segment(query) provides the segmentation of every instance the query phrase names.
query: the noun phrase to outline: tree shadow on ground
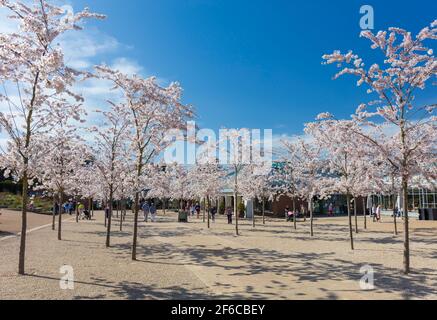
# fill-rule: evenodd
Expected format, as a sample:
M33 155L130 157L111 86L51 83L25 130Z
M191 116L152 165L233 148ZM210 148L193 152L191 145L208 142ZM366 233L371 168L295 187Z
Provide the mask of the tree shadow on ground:
M182 248L166 244L165 251L161 245L153 245L141 250L141 261L149 263L172 263L169 261L175 261L179 264L187 267L201 265L208 268L217 268L227 271L229 276L234 277L255 276L265 274L275 276L279 279L285 275L293 276L296 280L292 283L286 283L285 286L296 285L304 286L309 282L319 284L322 289L325 280L335 281L353 281L357 283L356 291L360 291L359 281L363 275L359 272L362 265L345 260L336 258L334 252L324 253L285 253L274 250L264 250L253 248L210 248L205 246L187 247ZM404 299L417 298L423 298L437 293L435 289L437 282L437 270L425 269L416 269L412 275L405 276L397 269L391 268L378 264L371 264L375 271L376 291L387 293L399 293ZM282 290L287 289L277 284L275 289ZM335 289L330 292L335 294ZM426 284L427 280L431 284ZM215 285L219 286L219 282Z
M170 286L158 287L155 285L127 281L123 282L116 282L103 278L92 278L86 281L75 280L75 285L80 285L98 287L107 292L95 295L78 295L74 296L73 300L107 299L114 296L120 299L135 300L163 300L170 299L193 300L200 300L221 297L216 297L211 293L205 293L205 288L194 288L188 289L182 286ZM34 274L32 275L27 275L28 277L46 280L60 282L59 278ZM188 288L188 284L182 284L184 285Z

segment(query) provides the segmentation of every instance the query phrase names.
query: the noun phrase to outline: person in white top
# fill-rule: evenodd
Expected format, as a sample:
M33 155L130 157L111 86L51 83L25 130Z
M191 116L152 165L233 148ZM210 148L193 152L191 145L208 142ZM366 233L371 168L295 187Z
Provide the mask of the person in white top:
M378 222L382 221L381 220L381 207L379 204L378 207L376 209L376 217Z

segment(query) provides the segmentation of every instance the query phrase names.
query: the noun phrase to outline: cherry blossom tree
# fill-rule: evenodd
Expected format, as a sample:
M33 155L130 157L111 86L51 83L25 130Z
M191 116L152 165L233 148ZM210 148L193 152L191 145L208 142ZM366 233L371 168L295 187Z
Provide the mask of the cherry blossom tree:
M84 143L77 134L75 128L67 124L67 119L60 118L58 125L54 127L50 134L43 135L42 137L34 137L35 144L39 146L41 154L37 159L35 163L35 171L34 176L40 184L39 188L49 190L58 196L60 210L58 218L58 240L62 240L62 210L63 198L65 194L73 194L78 188L78 181L81 175L81 171L89 157L89 152Z
M108 192L107 196L109 203L109 214L107 224L106 247L110 247L110 240L113 209L114 196L120 186L120 176L127 170L123 160L122 146L126 141L128 137L127 132L129 125L124 113L124 106L115 104L111 102L112 110L100 112L105 122L101 125L92 127L92 130L95 134L93 149L95 157L94 163L94 167L98 170L101 183L105 185Z
M310 144L305 142L300 138L296 143L292 143L285 141L283 143L294 166L295 170L294 174L297 181L297 192L300 198L307 201L310 214L310 233L313 238L314 234L314 221L313 212L314 210L313 201L316 196L320 198L326 195L322 192L327 190L321 186L326 177L323 176L324 170L325 162L322 158L322 147L314 143Z
M295 164L290 156L285 148L281 147L278 155L281 160L274 167L272 173L272 179L273 183L272 187L274 192L274 197L279 197L286 196L292 199L293 207L293 228L297 231L297 221L296 217L297 213L296 203L296 199L298 196L298 183L296 175ZM290 143L289 141L284 143Z
M99 77L111 81L114 85L114 90L121 92L125 110L124 114L129 124L128 131L130 135L132 160L135 164L136 179L134 187L135 191L134 210L134 226L132 250L132 260L136 260L137 237L138 229L139 198L143 185L140 183L145 172L145 166L151 163L162 151L168 144L168 131L177 129L182 130L186 128L186 121L192 117L193 113L191 107L183 105L180 101L181 99L182 90L178 83L172 83L168 87L164 88L158 85L155 77L144 79L137 75L130 76L104 66L96 67Z
M274 187L274 180L275 176L271 166L269 171L268 165L263 163L257 164L253 163L244 167L240 176L241 176L239 189L243 199L250 200L258 199L262 204L262 222L265 226L265 209L266 201L272 201L277 190ZM252 226L256 228L256 221L255 214L253 214L252 221Z
M206 206L205 211L208 212L207 217L207 222L208 230L210 227L210 215L211 203L212 199L216 198L220 195L225 177L226 172L219 164L217 159L211 159L207 161L201 161L195 165L189 173L189 180L192 184L192 196L201 198L206 199Z
M164 216L166 213L167 201L172 198L172 179L174 178L173 173L173 169L172 165L158 164L153 167L150 178L149 186L151 189L149 192L149 196L155 198L161 199L163 204L163 210Z
M320 146L327 155L326 160L327 170L323 182L326 194L337 192L346 195L351 247L353 251L354 248L351 208L351 201L354 194L356 184L361 183L361 179L363 172L363 163L360 158L360 147L356 139L350 139L350 133L358 127L352 120L335 120L331 115L323 114L316 118L321 121L313 122L306 125L305 132L313 137L316 144Z
M33 143L34 137L50 128L53 120L51 111L61 108L66 112L75 114L76 103L66 103L69 98L78 102L82 102L82 97L72 92L70 88L80 74L65 65L62 49L57 43L59 37L67 31L81 29L81 21L88 18L103 18L103 16L92 13L87 9L76 14L67 13L60 7L50 4L46 0L33 1L33 5L25 1L16 1L0 0L0 7L10 11L9 19L16 21L19 28L16 32L8 33L0 33L0 80L5 90L0 95L0 101L2 105L0 115L0 125L9 136L16 158L15 167L8 169L13 169L18 179L23 182L22 217L22 227L18 271L22 276L25 272L25 256L29 181L34 178L34 169L32 165L35 155L35 149Z
M379 49L384 57L383 65L373 64L367 69L362 58L350 51L344 54L339 51L323 56L327 64L335 63L340 67L347 64L335 77L336 79L345 74L349 74L359 77L358 86L366 85L368 94L376 96L377 100L361 104L357 109L354 119L360 126L372 128L367 133L363 130L356 132L362 142L368 144L371 150L376 150L381 159L389 163L400 174L402 187L404 214L404 271L407 275L410 271L409 219L408 212L408 188L414 176L421 175L423 179L430 175L435 175L435 171L431 172L423 164L435 163L436 128L435 103L423 105L416 102L416 93L426 88L426 84L436 77L437 63L433 50L429 46L433 40L437 40L437 19L429 27L425 27L415 36L410 32L400 28L390 28L386 31L379 31L376 35L370 31L363 31L361 35L370 40L372 49ZM382 133L388 127L392 128L392 133L388 135Z

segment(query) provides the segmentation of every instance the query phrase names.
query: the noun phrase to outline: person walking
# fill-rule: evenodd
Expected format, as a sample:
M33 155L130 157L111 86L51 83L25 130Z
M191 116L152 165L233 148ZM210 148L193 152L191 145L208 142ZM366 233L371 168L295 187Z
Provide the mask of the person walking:
M81 203L78 204L79 217L82 219L84 219L85 215L84 214L85 206Z
M211 210L211 217L213 224L215 221L215 217L217 212L217 208L216 207L212 207Z
M376 222L376 207L377 206L373 205L371 210L372 210L373 223L374 222Z
M376 218L378 222L381 222L381 207L379 204L378 207L376 209Z
M109 219L110 213L110 208L108 203L105 208L105 215L106 219Z
M144 217L144 222L148 222L148 218L150 211L150 206L148 202L149 201L144 201L143 205L142 206L143 213Z
M331 216L332 218L333 214L333 205L334 204L330 203L328 209L329 216Z
M156 222L156 219L157 209L153 201L152 203L149 210L150 210L151 217L151 221L154 222Z
M199 203L197 203L195 207L195 210L197 214L197 219L200 219L200 215L201 207Z
M196 209L194 204L191 204L190 209L191 216L194 217Z
M228 224L232 224L232 217L233 215L232 208L228 207L226 211L228 222Z

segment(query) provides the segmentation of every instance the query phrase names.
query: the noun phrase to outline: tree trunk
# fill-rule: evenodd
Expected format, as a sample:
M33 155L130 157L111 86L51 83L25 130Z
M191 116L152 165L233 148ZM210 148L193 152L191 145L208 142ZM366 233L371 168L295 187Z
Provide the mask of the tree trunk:
M403 204L404 220L404 271L405 275L410 273L410 259L409 236L409 226L408 203L408 182L407 177L404 176L402 179Z
M364 228L366 231L367 227L367 217L366 204L365 197L363 197L363 204L364 220Z
M208 216L207 219L207 226L209 230L210 228L210 200L208 196L207 198L208 207L207 216Z
M266 223L265 216L265 199L263 196L262 201L262 209L263 225L267 224Z
M62 202L63 204L63 192L62 189L59 193L59 197L60 209L58 220L58 240L61 241L62 239L62 221L63 207Z
M25 275L25 253L26 247L27 225L27 217L28 195L28 181L27 172L24 172L23 176L22 197L22 220L20 240L19 261L18 270L19 275Z
M296 206L296 201L294 197L293 199L293 219L294 229L297 230L297 219L296 215L297 217Z
M354 210L355 226L355 233L358 234L359 232L358 225L357 208L357 198L354 197L353 199L354 203Z
M92 210L91 212L92 208L92 204L91 199L90 197L88 200L88 207L89 213L92 217Z
M394 231L394 235L397 236L398 236L397 219L397 215L396 217L397 213L395 212L396 206L397 205L393 202L393 215ZM396 199L396 195L393 195L393 201L397 200ZM400 210L399 207L398 210Z
M234 184L234 207L236 227L235 228L237 237L239 235L238 222L239 215L238 208L238 172L237 167L235 171Z
M164 198L163 201L163 214L166 215L166 198Z
M354 250L353 230L352 225L352 219L350 207L351 198L350 194L347 194L347 209L348 215L349 227L350 239L351 245L351 249Z
M204 198L203 201L203 223L207 222L206 221L206 215L205 217L206 211L206 198Z
M75 200L76 204L75 206L76 216L76 223L79 223L79 210L78 206L79 208L79 202L78 204L77 198L75 198L76 202Z
M110 246L110 242L111 226L112 220L113 202L113 186L110 186L110 190L109 201L110 204L109 209L109 213L107 226L106 243L106 247L109 248ZM118 206L117 208L117 216L118 214Z
M107 225L107 217L108 219L106 211L106 207L108 207L108 202L106 198L105 202L104 211L104 226L106 229Z
M91 198L91 216L94 217L94 200L95 199Z
M123 231L123 225L124 213L126 209L126 205L125 200L123 200L121 201L121 205L120 222L120 232Z
M235 228L237 237L239 235L238 220L239 216L238 209L238 193L234 193L234 205L235 219L236 226Z
M314 219L313 218L313 205L312 201L313 201L311 197L309 200L310 222L310 229L311 237L315 236L314 235L313 222Z
M56 196L54 192L53 197L53 210L52 215L53 213L52 218L52 230L55 231L56 215Z
M136 259L137 240L138 224L139 204L139 193L137 192L135 196L134 211L134 228L133 235L132 254L132 259L134 262L137 258Z
M254 229L256 227L255 210L253 210L252 215L252 225Z

